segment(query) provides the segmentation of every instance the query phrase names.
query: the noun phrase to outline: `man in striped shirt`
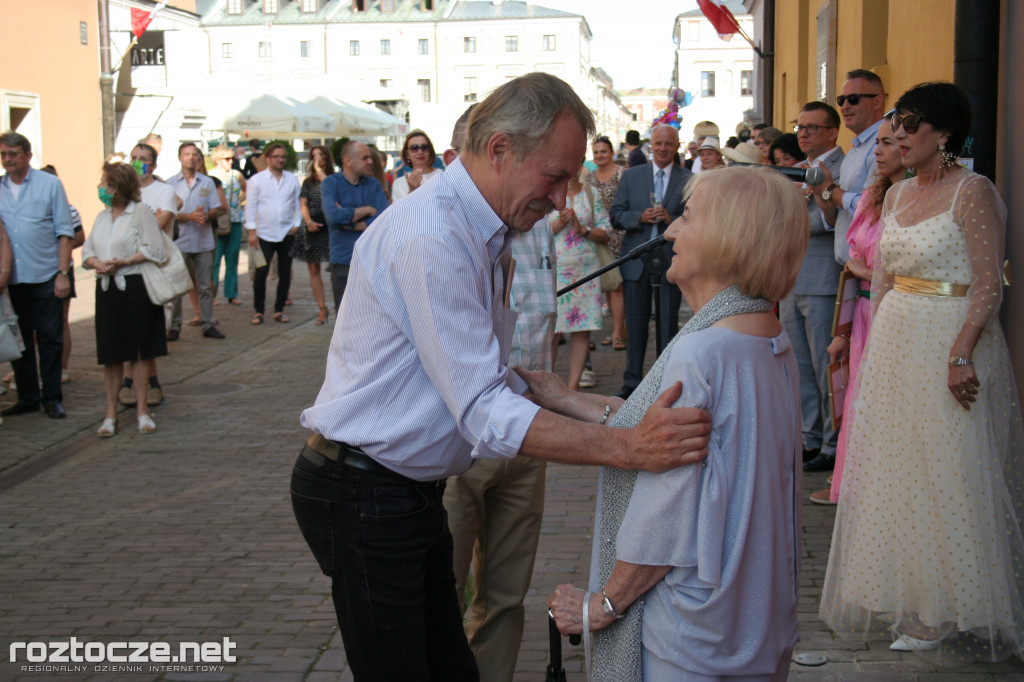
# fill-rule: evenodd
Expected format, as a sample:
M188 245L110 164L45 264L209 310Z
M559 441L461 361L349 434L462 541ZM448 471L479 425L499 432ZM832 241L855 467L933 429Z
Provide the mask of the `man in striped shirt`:
M302 413L302 424L314 431L294 465L291 496L298 523L323 572L332 578L332 593L348 661L356 680L479 680L479 674L462 627L452 569L452 540L442 502L446 478L465 472L477 458L511 458L519 454L543 460L659 471L699 461L705 456L709 415L694 408L670 408L682 390L678 384L661 396L637 428L608 430L603 425L622 400L593 403L593 413L580 422L542 409L525 398L526 382L506 366L516 318L505 295L514 269L507 249L513 232L526 232L549 211L564 208L569 179L578 173L594 123L592 113L566 83L548 74L534 73L503 84L473 110L462 155L440 177L382 213L355 245L345 297L329 350L325 380L315 404Z

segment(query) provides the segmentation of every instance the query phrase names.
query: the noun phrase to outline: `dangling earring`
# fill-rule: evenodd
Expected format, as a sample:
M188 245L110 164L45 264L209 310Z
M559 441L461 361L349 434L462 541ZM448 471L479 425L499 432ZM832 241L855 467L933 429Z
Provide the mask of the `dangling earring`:
M956 162L958 155L946 150L945 144L939 143L938 150L940 153L942 158L941 167L946 168L952 167Z

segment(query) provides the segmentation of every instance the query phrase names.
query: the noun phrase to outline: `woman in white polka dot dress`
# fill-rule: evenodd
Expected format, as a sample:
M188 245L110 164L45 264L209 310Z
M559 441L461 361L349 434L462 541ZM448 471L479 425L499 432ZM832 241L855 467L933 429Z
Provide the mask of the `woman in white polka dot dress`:
M898 100L890 120L906 167L917 169L917 177L894 185L885 200L874 284L876 310L863 363L833 539L819 616L841 637L854 640L893 639L892 649L916 652L942 664L1000 660L1024 653L1024 601L1021 590L1024 567L1024 471L1021 414L1005 339L999 323L1006 210L991 182L955 163L970 127L970 107L963 93L951 83L927 83L912 88Z

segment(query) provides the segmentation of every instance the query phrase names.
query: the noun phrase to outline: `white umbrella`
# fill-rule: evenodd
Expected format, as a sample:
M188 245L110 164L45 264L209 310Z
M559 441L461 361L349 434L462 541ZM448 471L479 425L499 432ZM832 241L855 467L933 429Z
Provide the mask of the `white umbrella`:
M309 100L306 104L329 115L334 119L336 126L331 133L336 136L355 137L367 137L403 135L408 131L408 125L402 120L376 108L365 105L352 103L325 96L319 96Z
M216 120L211 120L206 128L264 138L279 137L294 138L323 137L332 134L336 124L332 116L316 108L289 97L280 97L268 94L263 94L219 119L221 124L217 125Z

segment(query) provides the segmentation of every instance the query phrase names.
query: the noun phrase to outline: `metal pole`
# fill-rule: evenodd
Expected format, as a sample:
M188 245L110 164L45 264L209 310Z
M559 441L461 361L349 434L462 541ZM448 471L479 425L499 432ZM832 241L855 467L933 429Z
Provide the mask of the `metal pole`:
M99 81L101 97L102 133L104 158L115 150L116 138L114 100L114 78L112 71L108 4L107 0L97 0L100 60L101 73Z
M974 171L995 180L999 81L999 34L1000 0L957 0L955 12L954 63L954 83L964 90L971 105L972 123L968 137L961 155L974 160Z

